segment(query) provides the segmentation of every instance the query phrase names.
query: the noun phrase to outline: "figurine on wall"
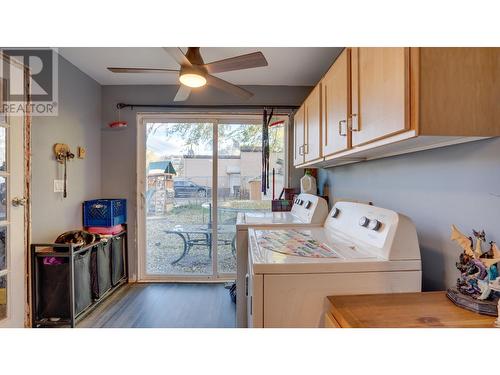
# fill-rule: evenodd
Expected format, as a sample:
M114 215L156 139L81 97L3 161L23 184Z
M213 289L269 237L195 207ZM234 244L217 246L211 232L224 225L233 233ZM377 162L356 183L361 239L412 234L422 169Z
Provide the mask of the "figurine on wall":
M498 276L498 264L500 261L500 251L495 242L489 241L489 250L484 252L482 247L486 240L486 235L484 231L477 231L473 230L473 234L476 240L475 247L473 237L468 237L461 233L455 225L452 225L451 239L458 243L462 247L463 251L460 255L459 262L456 263L456 267L460 272L460 276L457 280L457 288L459 292L478 300L487 300L491 295L490 281L496 280Z

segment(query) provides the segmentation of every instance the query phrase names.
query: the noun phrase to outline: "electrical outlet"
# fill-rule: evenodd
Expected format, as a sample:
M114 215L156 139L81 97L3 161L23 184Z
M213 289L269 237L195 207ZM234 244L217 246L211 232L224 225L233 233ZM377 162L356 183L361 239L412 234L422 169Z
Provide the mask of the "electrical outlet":
M56 193L60 193L64 191L64 180L56 180L58 179L54 180L54 192Z

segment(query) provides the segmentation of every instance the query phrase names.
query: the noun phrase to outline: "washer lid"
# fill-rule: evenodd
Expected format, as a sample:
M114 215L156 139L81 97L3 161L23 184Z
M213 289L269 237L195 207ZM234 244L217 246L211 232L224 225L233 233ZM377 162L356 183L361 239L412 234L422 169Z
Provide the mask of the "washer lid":
M249 255L253 272L259 274L273 273L277 274L300 273L368 272L412 270L421 270L420 260L398 261L391 261L378 257L368 248L364 248L360 245L351 242L346 238L321 228L303 228L289 227L281 229L261 229L249 228L249 240L250 250ZM301 245L301 241L308 241L309 245L320 244L324 249L315 251L300 248L308 245ZM285 249L288 245L292 249Z

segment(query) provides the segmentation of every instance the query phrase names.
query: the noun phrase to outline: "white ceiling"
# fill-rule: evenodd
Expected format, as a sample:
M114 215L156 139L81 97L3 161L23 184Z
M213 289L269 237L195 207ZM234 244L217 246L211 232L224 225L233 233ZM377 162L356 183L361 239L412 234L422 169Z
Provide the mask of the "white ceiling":
M269 66L237 71L215 74L219 77L238 85L275 85L298 86L311 86L316 84L343 48L334 47L328 48L300 47L287 48L283 47L261 48L201 47L201 53L205 63L261 50L268 61ZM175 73L157 74L120 74L109 72L105 67L144 67L177 69L178 65L161 47L124 48L106 47L93 48L83 47L59 48L59 53L78 68L101 84L106 85L178 84L178 77ZM182 48L185 52L188 48Z

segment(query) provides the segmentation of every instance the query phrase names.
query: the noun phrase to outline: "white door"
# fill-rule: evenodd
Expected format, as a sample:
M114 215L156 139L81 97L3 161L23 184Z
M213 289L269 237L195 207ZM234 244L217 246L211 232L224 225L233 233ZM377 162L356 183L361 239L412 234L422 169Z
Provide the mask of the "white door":
M23 327L25 318L26 289L25 270L25 250L24 207L22 199L24 192L24 116L7 115L0 112L0 327ZM12 67L9 80L0 78L2 82L0 100L3 105L9 98L9 88L13 85L23 85L23 67ZM16 205L11 204L15 198L21 198L20 204Z

